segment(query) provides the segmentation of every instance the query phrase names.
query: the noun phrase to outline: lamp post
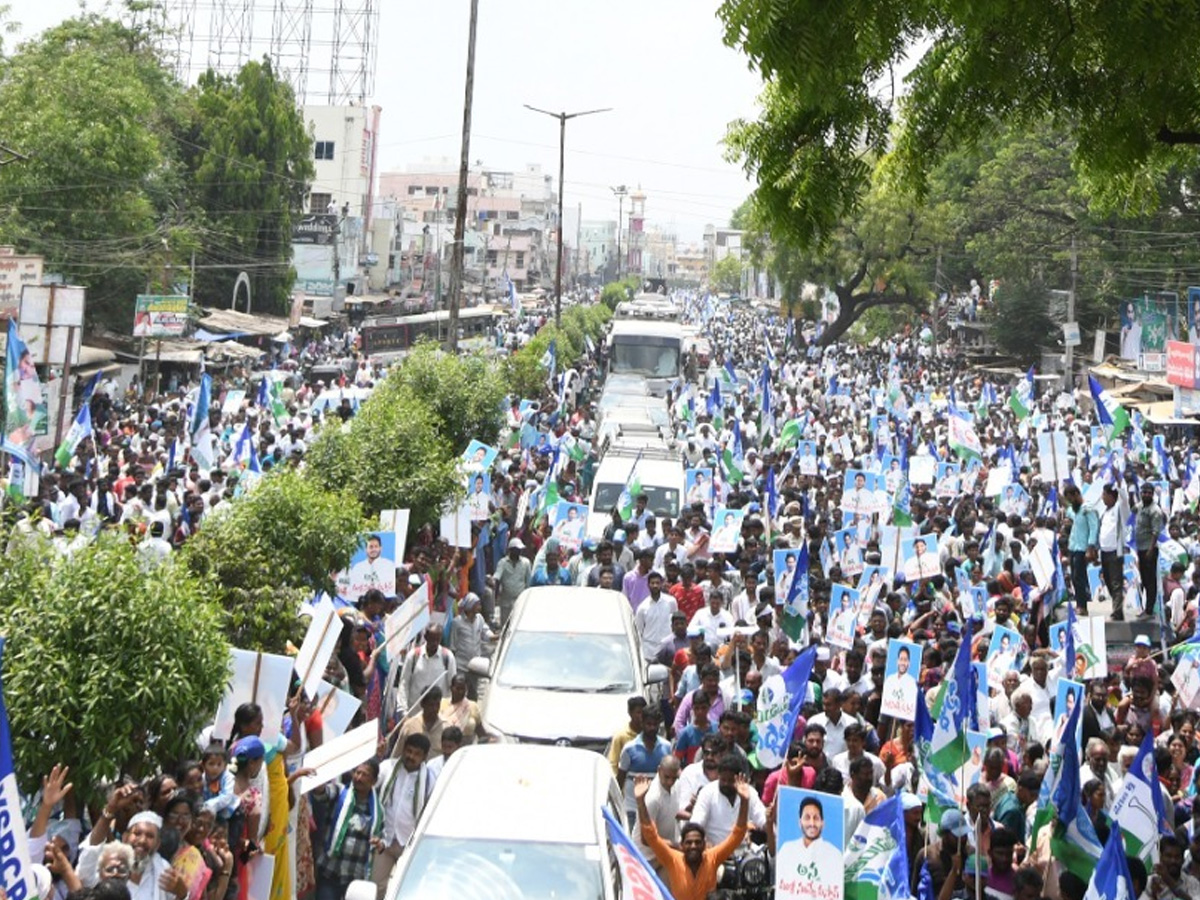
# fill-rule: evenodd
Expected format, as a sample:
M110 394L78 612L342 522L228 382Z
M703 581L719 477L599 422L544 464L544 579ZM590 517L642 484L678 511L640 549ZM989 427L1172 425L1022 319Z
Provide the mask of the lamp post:
M619 208L617 224L617 236L616 259L617 264L615 281L620 281L621 275L621 232L623 212L623 201L628 192L625 184L610 188L616 197L618 197L619 204Z
M525 108L538 113L547 115L558 120L560 124L560 146L558 192L558 219L556 228L557 240L555 283L555 325L560 325L561 315L563 228L564 172L565 142L565 127L568 120L578 117L606 112L612 108L596 109L571 113L563 112L553 112L524 104Z

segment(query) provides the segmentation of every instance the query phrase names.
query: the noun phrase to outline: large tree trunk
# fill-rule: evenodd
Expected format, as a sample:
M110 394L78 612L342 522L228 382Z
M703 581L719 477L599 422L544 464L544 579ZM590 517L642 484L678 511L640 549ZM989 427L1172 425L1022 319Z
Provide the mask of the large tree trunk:
M836 286L833 292L837 295L839 302L839 312L837 318L827 326L816 343L818 346L825 347L839 340L858 318L861 313L860 305L852 295L851 291L841 286Z

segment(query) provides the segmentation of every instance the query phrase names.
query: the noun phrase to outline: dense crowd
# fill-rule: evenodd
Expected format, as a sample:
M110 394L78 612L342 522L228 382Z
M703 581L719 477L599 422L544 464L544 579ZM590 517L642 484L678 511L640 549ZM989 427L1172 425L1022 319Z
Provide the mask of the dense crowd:
M778 318L689 296L681 299L712 355L690 354L668 396L674 442L691 474L678 516L633 491L599 537L571 550L558 538L549 498L586 503L598 461L597 391L603 386L604 346L585 354L569 386L550 376L543 397L514 398L468 548L455 548L426 523L417 530L397 571L395 597L371 591L342 611L345 632L325 677L363 700L359 719L379 721L380 755L338 781L298 797L304 754L324 740L322 716L297 684L283 720L269 723L253 704L239 708L230 742L198 742L196 759L150 779L113 784L102 807L83 809L72 797L66 772L51 772L31 808L29 835L51 874L41 892L121 897L114 879L140 898L251 896L264 848L274 857L271 896L342 897L353 879L374 879L381 894L448 756L464 745L486 740L468 662L485 651L527 586L578 585L620 590L631 604L645 659L670 668L661 694L630 700L628 724L612 736L608 757L626 799L627 822L678 898L704 896L715 885L717 863L749 839L774 845L781 787L797 787L841 798L846 842L892 797L902 808L907 886L947 900L984 893L998 900L1083 899L1089 867L1058 851L1063 822L1076 821L1097 850L1113 829L1132 826L1116 812L1147 747L1162 810L1129 865L1139 892L1152 900L1200 900L1200 847L1193 847L1200 655L1191 651L1200 585L1195 507L1200 485L1195 444L1138 420L1121 431L1085 381L1067 390L1021 373L1000 381L934 349L924 328L867 346L812 344L812 335ZM246 401L213 415L222 464L206 471L188 459L184 430L190 385L142 408L105 383L91 397L96 447L45 478L24 527L44 531L66 551L100 525L128 529L150 556L164 556L245 489L235 443L247 423L255 435L264 478L274 466L300 465L321 418L354 415L335 395L349 384L368 390L383 372L357 355L349 333L303 352L345 366L339 385L307 380L303 364L282 379L280 416L254 402L254 378L218 383L215 391L246 390ZM936 718L948 684L972 696L961 768L942 771L921 751L923 716ZM384 618L418 590L427 590L435 616L420 640L402 654L384 648ZM811 664L781 743L770 707L799 660ZM1104 628L1127 617L1138 633L1125 660ZM1046 458L1039 434L1065 435L1066 457ZM535 323L506 324L505 344L526 340ZM1076 784L1078 810L1060 808L1063 785ZM1037 821L1054 797L1058 823ZM979 664L965 683L959 659Z

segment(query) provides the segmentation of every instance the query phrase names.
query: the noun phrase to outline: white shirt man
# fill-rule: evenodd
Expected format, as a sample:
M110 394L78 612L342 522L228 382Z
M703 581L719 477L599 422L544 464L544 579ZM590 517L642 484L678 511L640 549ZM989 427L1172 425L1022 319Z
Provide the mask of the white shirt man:
M641 637L642 654L645 660L652 661L656 659L663 644L672 637L671 618L678 608L673 596L661 592L661 579L656 572L650 575L650 595L641 602L634 613L635 625Z
M684 798L680 785L680 766L678 758L672 756L663 760L646 796L646 805L662 839L673 844L678 844L681 823L677 816L678 812L690 802L690 796ZM641 839L641 830L639 826L634 833L634 840L638 847L649 860L654 860L653 854Z
M724 795L720 789L720 777L700 789L690 820L704 827L706 840L714 846L725 840L733 830L740 802L736 791L731 791L733 795L732 800ZM766 810L756 792L751 792L748 822L748 828L766 829Z
M449 649L439 645L433 654L429 654L428 641L425 647L411 649L404 661L400 678L400 697L406 701L405 709L413 709L428 688L437 683L444 693L448 693L450 684L457 672L457 664L453 654Z

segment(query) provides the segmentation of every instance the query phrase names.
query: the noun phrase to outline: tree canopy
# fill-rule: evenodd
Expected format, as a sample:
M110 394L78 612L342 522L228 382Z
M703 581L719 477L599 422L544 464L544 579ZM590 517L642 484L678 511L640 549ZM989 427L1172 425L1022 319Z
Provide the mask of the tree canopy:
M2 663L16 767L28 791L36 790L38 777L59 763L70 765L72 778L85 800L94 799L101 783L123 773L142 775L174 764L195 752L195 736L215 711L227 679L228 647L221 631L219 610L208 598L210 585L173 560L147 568L127 539L118 534L101 534L96 542L67 556L60 556L37 539L10 542L0 574L0 628L8 639Z
M719 9L727 44L743 52L766 83L757 120L734 122L728 139L731 152L760 183L755 195L772 221L772 234L785 232L805 244L828 239L846 216L853 214L871 187L871 157L893 152L899 177L921 197L935 166L954 150L974 145L999 124L1030 126L1046 120L1073 140L1072 162L1111 207L1153 201L1147 176L1195 158L1200 139L1200 70L1163 48L1193 46L1200 37L1200 7L1161 0L1127 4L1090 0L1056 0L1021 5L991 0L963 4L954 0L854 0L832 4L819 0L724 0Z
M25 158L0 168L0 241L46 257L46 269L89 288L89 322L125 332L131 327L134 296L146 290L170 290L183 280L196 251L199 301L227 305L232 281L243 268L252 276L256 309L281 313L291 285L291 215L300 209L313 173L310 138L291 91L264 62L250 62L234 78L207 74L194 89L181 84L156 50L153 27L128 24L85 12L58 25L0 58L0 142Z

